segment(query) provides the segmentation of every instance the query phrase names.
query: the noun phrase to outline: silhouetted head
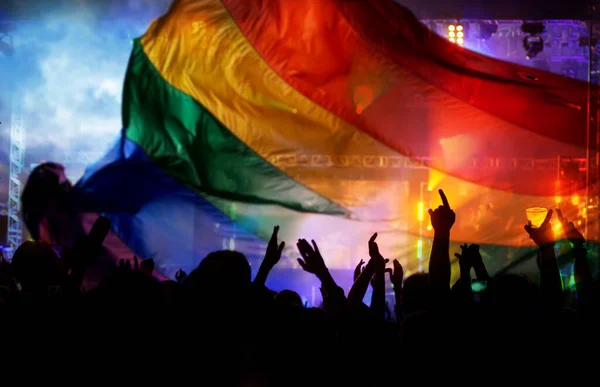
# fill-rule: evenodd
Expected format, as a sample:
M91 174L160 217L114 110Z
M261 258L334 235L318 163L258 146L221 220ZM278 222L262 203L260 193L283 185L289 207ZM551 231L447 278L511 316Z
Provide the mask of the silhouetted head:
M4 304L10 301L11 298L19 292L14 281L12 277L8 273L4 273L0 272L0 304Z
M530 281L527 277L521 275L511 274L496 277L494 281L493 298L495 307L499 312L506 313L516 313L531 312L535 309L538 298L538 290L535 284Z
M299 294L294 291L290 290L283 290L277 294L275 298L276 304L284 306L303 307L302 299Z
M59 271L58 258L55 252L50 245L43 243L28 241L20 246L15 252L11 262L11 266L15 279L20 283L24 290L37 288L40 289L45 288L55 283Z
M247 290L251 282L251 269L248 261L244 255L238 252L232 251L218 251L209 254L202 260L198 267L191 272L184 282L185 288L193 295L197 297L219 299L234 297Z
M166 280L161 282L162 294L163 301L168 304L172 304L172 303L177 301L180 296L181 288L181 284L175 281L170 280Z
M422 273L415 273L404 280L402 291L402 306L406 314L411 314L420 311L428 310L430 306L431 296L431 289L429 279L429 275L426 273L420 272Z
M447 322L439 315L425 311L420 311L410 315L401 323L399 331L401 344L409 351L421 351L425 352L441 350L450 346L449 339L451 336Z
M150 259L146 259L140 262L140 270L143 274L152 276L151 275L153 274L155 267L155 263L154 261L151 257Z
M30 233L35 240L39 240L40 236L39 231L40 221L46 216L50 216L64 211L68 208L69 194L72 188L72 184L66 177L64 167L56 163L43 163L34 168L30 174L23 190L21 197L23 219ZM57 230L50 230L51 234L57 232Z

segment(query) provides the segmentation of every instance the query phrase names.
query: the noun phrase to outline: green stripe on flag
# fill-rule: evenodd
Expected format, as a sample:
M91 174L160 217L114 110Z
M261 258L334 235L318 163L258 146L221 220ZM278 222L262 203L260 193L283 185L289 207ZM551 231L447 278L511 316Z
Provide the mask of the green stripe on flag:
M257 154L220 123L217 119L192 97L175 88L164 80L147 57L139 40L136 40L126 75L123 99L123 123L126 137L135 142L166 172L196 190L220 198L260 204L277 204L298 211L348 216L348 211L337 204L309 189L284 173Z

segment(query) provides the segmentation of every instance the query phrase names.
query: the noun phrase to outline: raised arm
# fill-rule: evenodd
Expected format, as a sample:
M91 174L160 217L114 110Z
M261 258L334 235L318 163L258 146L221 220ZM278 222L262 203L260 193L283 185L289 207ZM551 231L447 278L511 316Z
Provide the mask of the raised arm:
M266 250L265 256L261 264L257 274L254 280L254 284L265 286L266 281L269 273L279 261L281 257L283 249L285 246L285 242L278 243L278 236L279 226L275 226L271 237Z
M524 227L526 231L539 248L540 289L543 298L544 308L547 310L552 310L557 311L562 309L562 282L558 265L555 253L555 241L554 232L550 221L552 217L553 211L549 210L547 215L540 227L533 227L530 223Z
M364 297L368 289L369 284L375 272L375 269L370 261L365 267L362 271L361 267L364 262L362 259L359 264L356 268L354 274L354 281L352 286L349 291L348 296L348 301L353 310L361 310L367 308L363 302Z
M440 298L444 299L449 294L450 290L451 269L449 252L450 238L450 231L455 221L455 214L451 207L444 193L440 188L439 193L443 204L435 210L429 209L432 227L434 228L434 237L429 265L429 275L435 301L439 301L444 302Z
M369 252L371 259L369 263L373 265L374 269L373 294L371 304L370 306L372 314L377 318L384 319L386 306L385 303L385 266L387 262L381 254L376 242L377 234L374 234L369 241Z
M404 274L404 270L402 266L398 260L394 258L393 263L393 270L389 270L390 280L393 286L394 293L395 299L395 309L396 321L399 325L403 321L404 317L404 312L401 307L402 303L402 287Z
M303 258L298 258L298 262L305 272L314 274L321 282L321 287L327 298L325 305L329 305L336 308L332 312L337 313L347 311L347 301L341 288L336 284L327 267L315 241L312 241L312 246L305 239L300 239L297 244L298 250Z

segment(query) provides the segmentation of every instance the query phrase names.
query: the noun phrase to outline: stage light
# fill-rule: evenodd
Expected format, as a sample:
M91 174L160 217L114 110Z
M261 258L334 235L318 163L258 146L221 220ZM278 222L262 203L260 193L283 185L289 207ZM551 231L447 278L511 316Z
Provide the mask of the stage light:
M433 191L433 187L432 186L428 186L427 189L427 191L432 192Z
M417 245L417 257L420 261L422 259L423 255L423 241L420 239L419 238Z
M447 35L450 42L453 43L457 44L461 46L464 44L464 29L462 25L454 25L452 24L448 26L448 35Z
M531 59L535 57L543 51L544 42L540 35L545 31L545 26L541 23L523 23L521 27L522 32L526 34L525 38L523 40L523 47L526 52L526 58Z
M229 209L229 217L233 220L235 221L237 217L237 205L236 203L232 203Z
M432 231L432 225L428 225L426 229L428 230L426 231Z
M543 51L543 43L544 45L543 39L539 36L528 36L523 39L523 46L526 53L526 59L534 59L537 55Z
M574 206L578 206L580 201L579 200L579 196L576 194L572 196L571 201Z
M229 241L229 245L228 247L230 251L235 251L235 241L233 237L231 237Z
M555 196L555 203L557 204L561 203L562 199L561 196Z

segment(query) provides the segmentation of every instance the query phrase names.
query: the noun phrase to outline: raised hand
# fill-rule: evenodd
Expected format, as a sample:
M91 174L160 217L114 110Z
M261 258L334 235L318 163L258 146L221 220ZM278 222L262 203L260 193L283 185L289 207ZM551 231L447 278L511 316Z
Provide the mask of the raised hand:
M298 250L303 258L298 258L298 262L304 271L314 274L318 276L322 274L328 270L316 243L312 240L312 246L304 239L300 239L297 244Z
M476 244L469 245L465 244L460 246L461 248L461 253L455 253L455 257L458 258L461 275L470 278L470 272L472 267L475 271L476 275L479 280L487 280L489 276L485 267L480 251L480 246Z
M137 256L133 256L133 267L131 261L126 259L120 259L119 264L119 270L123 271L124 272L140 272L140 265L139 260Z
M393 261L393 270L388 270L390 278L390 281L393 285L395 290L397 288L401 288L404 274L403 268L399 261L395 258Z
M373 259L383 259L383 258L380 253L379 250L378 246L376 242L376 239L378 235L376 232L375 234L373 234L368 243L369 250L369 254L372 260Z
M585 237L578 231L573 222L569 222L567 218L563 216L561 209L556 209L557 217L562 226L563 231L567 239L575 246L582 246L585 242Z
M124 271L128 271L126 272L132 271L132 266L130 261L125 259L120 259L119 264L119 270ZM133 257L136 261L137 263L137 257Z
M555 241L554 234L550 220L552 218L553 212L552 210L549 210L544 221L540 227L536 228L531 225L531 222L524 227L526 232L527 232L532 240L539 246L543 246L554 245Z
M179 269L175 275L176 281L181 284L181 283L185 282L184 281L187 277L187 273L181 269Z
M353 275L353 281L356 281L359 276L363 270L364 260L361 259L357 266L355 268Z
M370 266L374 269L374 273L371 284L373 288L372 303L371 301L370 309L374 316L385 318L385 268L386 264L389 260L384 259L379 250L377 243L376 244L377 232L369 239L369 253L371 258L368 264Z
M281 257L283 250L285 246L285 242L278 243L278 236L279 226L275 226L271 237L267 247L263 263L271 268L275 266L279 261Z
M283 250L285 246L285 242L278 243L278 236L279 226L275 226L271 237L268 243L266 251L265 256L260 266L256 276L253 283L263 286L266 284L267 278L270 272L280 260Z
M369 254L371 258L369 265L375 265L375 268L380 268L383 266L384 269L386 263L390 261L386 259L380 254L378 246L376 242L376 239L378 235L376 232L369 240Z
M483 264L483 260L482 256L480 252L480 246L476 244L470 244L468 250L469 254L471 258L471 262L474 268L478 265Z
M442 205L434 210L430 209L428 210L431 220L432 226L436 232L449 232L455 222L456 216L454 212L451 208L449 204L448 200L443 191L441 189L438 191L442 201Z
M469 250L469 246L466 244L460 246L461 250L461 253L454 253L455 257L458 259L461 272L469 272L471 268L472 268L474 264L473 259L473 254Z

